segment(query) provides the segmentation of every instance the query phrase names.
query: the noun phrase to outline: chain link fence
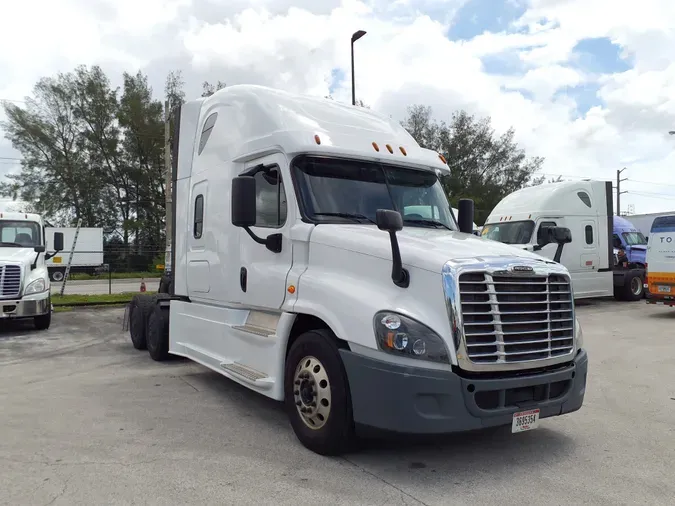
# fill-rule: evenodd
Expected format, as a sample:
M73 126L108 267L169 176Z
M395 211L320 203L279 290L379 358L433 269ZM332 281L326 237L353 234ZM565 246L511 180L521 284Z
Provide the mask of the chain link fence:
M142 284L146 291L156 291L164 271L165 250L157 248L145 249L141 252L128 253L128 251L107 249L103 251L74 251L67 279L66 274L70 251L63 251L46 261L51 283L52 293L59 294L65 281L64 294L72 295L76 294L86 295L112 294L142 291Z

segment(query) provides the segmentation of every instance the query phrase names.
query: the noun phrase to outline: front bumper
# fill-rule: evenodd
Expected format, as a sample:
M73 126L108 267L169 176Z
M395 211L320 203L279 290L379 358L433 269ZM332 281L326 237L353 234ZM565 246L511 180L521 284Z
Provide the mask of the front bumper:
M4 299L0 300L0 319L13 319L28 318L48 314L51 310L51 295L49 291L40 294L32 295L21 298L11 299Z
M350 386L354 420L357 424L379 429L404 433L419 434L450 433L511 424L513 413L527 409L540 408L540 418L556 416L581 409L585 393L588 363L587 351L580 350L572 362L553 370L517 376L504 376L489 378L464 378L453 372L433 370L399 365L362 356L346 350L340 350Z

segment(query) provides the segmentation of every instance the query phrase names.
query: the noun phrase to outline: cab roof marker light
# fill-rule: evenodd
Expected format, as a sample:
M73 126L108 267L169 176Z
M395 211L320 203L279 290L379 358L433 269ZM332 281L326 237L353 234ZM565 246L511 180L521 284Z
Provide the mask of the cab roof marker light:
M392 149L391 145L387 144L386 145L387 150L391 153L389 154L393 154L393 147Z
M372 142L372 145L376 152L379 152L379 147L376 142Z
M399 147L399 149L404 156L407 156L407 153L404 147L400 146L402 147Z
M320 137L317 134L316 136L315 134L314 139L317 145L320 145L321 143Z
M440 160L445 164L447 164L447 162L445 158L442 154L439 153L438 155Z

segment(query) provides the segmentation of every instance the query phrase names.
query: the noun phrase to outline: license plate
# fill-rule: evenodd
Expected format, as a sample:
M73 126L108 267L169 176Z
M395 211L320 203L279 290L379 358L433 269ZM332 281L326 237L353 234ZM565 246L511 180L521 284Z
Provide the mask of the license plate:
M512 433L516 433L536 429L539 424L540 409L535 409L526 411L514 413L512 424Z
M670 293L671 291L671 287L669 286L658 286L658 292L661 293Z

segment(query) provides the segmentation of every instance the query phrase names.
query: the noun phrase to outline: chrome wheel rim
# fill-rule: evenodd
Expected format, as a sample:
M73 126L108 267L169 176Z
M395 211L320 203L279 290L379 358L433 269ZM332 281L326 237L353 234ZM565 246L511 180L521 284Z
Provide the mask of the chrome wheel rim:
M633 278L631 282L632 286L633 294L638 295L641 293L642 289L642 280L638 278Z
M331 404L331 394L329 378L323 364L316 358L312 356L307 356L300 361L294 374L293 393L295 405L300 417L306 426L314 430L321 429L327 422L330 414Z

